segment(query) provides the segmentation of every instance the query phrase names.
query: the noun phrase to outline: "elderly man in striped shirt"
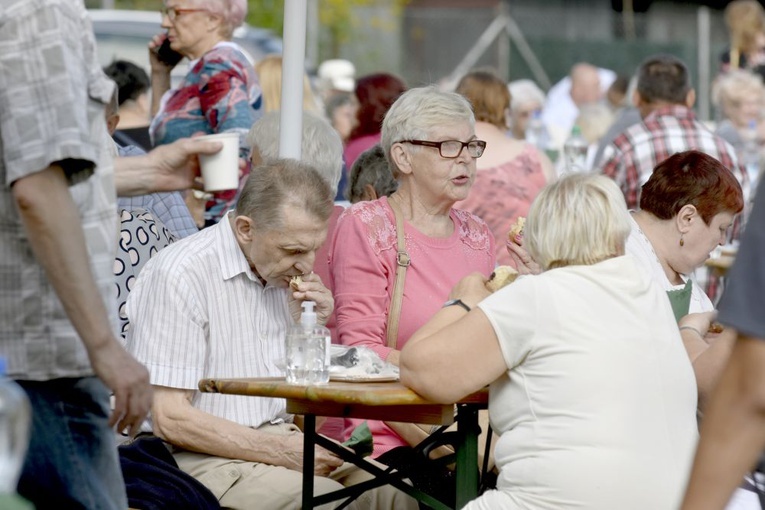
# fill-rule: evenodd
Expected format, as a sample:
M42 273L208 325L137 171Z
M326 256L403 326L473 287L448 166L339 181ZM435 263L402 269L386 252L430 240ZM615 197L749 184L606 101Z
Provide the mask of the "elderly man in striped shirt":
M127 310L131 323L126 347L148 368L156 396L151 415L152 432L174 446L174 455L179 467L207 486L226 508L294 509L301 505L303 438L283 400L201 393L197 388L198 379L215 376L224 378L282 376L276 363L285 356L284 338L287 328L298 319L302 300L314 300L320 324L327 320L334 306L332 295L312 270L317 249L324 243L334 198L327 182L311 166L291 160L268 160L252 170L235 209L216 225L169 246L146 264L129 298ZM324 493L368 479L369 475L317 446L315 461L315 492ZM358 508L417 508L414 500L390 487L382 487L366 493L353 503ZM296 292L287 288L294 275L304 275Z

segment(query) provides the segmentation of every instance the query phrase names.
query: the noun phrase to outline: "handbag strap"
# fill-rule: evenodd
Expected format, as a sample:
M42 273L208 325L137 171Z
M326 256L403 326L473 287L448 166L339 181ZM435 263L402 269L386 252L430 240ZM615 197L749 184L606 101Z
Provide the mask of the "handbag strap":
M387 329L387 346L392 349L396 349L399 321L403 297L406 270L410 263L410 259L405 247L404 226L403 214L394 201L389 199L387 203L391 206L396 222L397 245L396 262L396 274L390 306L388 314Z

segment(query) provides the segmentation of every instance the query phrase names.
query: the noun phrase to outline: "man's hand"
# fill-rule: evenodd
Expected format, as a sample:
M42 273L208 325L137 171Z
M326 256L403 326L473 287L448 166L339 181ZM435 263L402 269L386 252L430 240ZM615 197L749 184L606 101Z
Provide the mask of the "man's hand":
M289 469L302 472L303 468L303 434L293 434L284 437L284 447L278 459L274 459L276 464L280 465ZM343 464L343 461L333 453L319 446L315 446L314 474L326 477Z
M101 346L89 351L91 364L96 374L115 395L115 406L109 421L110 426L117 425L117 432L123 432L126 428L131 437L138 433L140 427L151 407L153 391L149 381L149 374L145 367L136 361L122 346L115 338Z
M214 154L221 150L222 146L221 142L203 141L185 138L166 145L160 145L144 156L130 157L118 157L115 161L115 180L118 196L133 196L156 192L185 190L193 187L195 178L199 173L198 154Z
M298 322L301 312L301 303L306 300L314 301L316 303L315 310L317 317L317 322L322 325L326 324L334 308L334 300L331 291L323 284L319 275L312 273L302 276L302 282L298 285L297 289L292 292L289 299L290 310L294 320Z

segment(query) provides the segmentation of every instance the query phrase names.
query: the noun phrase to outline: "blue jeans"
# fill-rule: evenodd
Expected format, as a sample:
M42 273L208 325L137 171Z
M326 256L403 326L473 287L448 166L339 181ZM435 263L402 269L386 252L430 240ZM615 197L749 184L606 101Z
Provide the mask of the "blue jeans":
M127 499L112 429L108 426L109 410L109 391L97 377L86 377L42 381L17 381L28 395L32 408L32 425L29 448L18 487L19 494L34 503L38 510L48 509L123 510L127 508Z

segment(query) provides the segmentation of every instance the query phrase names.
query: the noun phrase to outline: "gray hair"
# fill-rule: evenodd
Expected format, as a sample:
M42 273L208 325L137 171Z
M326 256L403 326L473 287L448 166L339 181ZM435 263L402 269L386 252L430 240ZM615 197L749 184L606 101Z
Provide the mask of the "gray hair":
M600 174L572 173L565 176L543 188L532 204L525 228L524 238L530 254L545 270L570 265L590 265L612 257L624 254L624 246L631 229L629 217L623 194L613 180Z
M329 185L335 195L342 175L343 167L343 145L340 136L326 120L315 114L303 111L302 120L303 128L302 132L301 161L306 162L316 169ZM253 151L258 151L263 159L274 159L279 155L280 111L265 113L251 128L247 136L247 140Z
M398 183L393 177L382 147L378 144L360 154L351 167L350 176L346 192L346 197L352 204L360 201L366 185L372 185L378 197L389 196L397 189Z
M713 86L712 93L712 101L713 105L719 108L728 107L731 102L740 100L747 96L751 96L758 97L761 103L765 94L765 87L761 76L750 71L744 70L732 70L718 78Z
M233 31L243 23L247 14L248 4L247 0L195 0L194 5L197 7L202 8L214 14L221 16L222 20L222 31L227 39L231 39L233 35Z
M545 93L539 88L535 82L529 79L520 79L511 82L507 85L511 96L511 111L517 109L522 105L529 102L534 102L544 106L545 100Z
M475 127L475 119L471 105L463 96L454 92L445 92L432 85L427 87L412 88L402 94L394 103L385 115L382 126L381 144L390 165L394 178L398 178L400 172L391 158L391 149L393 144L403 140L427 138L432 130L440 126L464 122L470 123L471 127Z
M253 220L257 229L261 231L269 231L281 228L283 224L282 212L285 205L295 205L321 221L327 222L333 210L333 195L329 186L323 177L311 165L292 159L267 159L253 169L247 179L236 205L236 214L249 217Z

